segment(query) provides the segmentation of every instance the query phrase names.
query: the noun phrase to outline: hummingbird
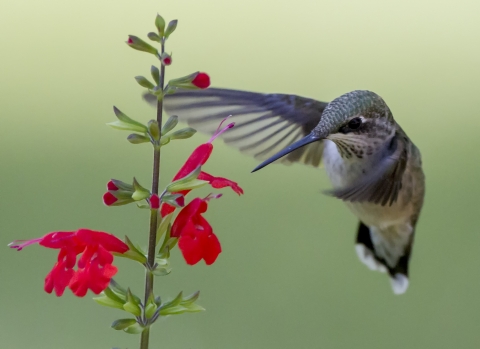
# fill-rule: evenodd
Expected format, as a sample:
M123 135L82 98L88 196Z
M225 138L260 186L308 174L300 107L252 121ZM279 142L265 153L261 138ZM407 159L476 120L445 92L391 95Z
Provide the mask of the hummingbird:
M328 103L309 98L288 94L266 94L228 89L211 88L203 90L178 90L164 98L164 108L168 115L177 115L180 121L186 121L191 127L208 134L213 134L221 120L231 114L230 121L235 122L235 127L222 135L225 142L262 161L252 172L257 171L275 161L286 164L297 163L319 167L322 161L333 188L325 193L343 201L350 210L359 220L355 244L355 249L359 258L368 268L385 273L389 276L394 294L403 294L409 286L408 267L413 245L415 229L423 203L425 184L420 152L393 117L391 110L380 96L371 91L357 90L346 93ZM156 96L144 95L145 99L156 105Z

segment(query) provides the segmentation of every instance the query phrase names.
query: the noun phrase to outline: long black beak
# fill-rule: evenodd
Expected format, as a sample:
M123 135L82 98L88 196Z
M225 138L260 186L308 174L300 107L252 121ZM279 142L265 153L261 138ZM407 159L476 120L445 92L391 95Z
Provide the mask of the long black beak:
M295 150L304 146L310 143L321 140L321 138L317 136L310 134L309 135L292 144L284 149L263 162L256 167L252 172L252 173L257 171L278 159L290 153Z

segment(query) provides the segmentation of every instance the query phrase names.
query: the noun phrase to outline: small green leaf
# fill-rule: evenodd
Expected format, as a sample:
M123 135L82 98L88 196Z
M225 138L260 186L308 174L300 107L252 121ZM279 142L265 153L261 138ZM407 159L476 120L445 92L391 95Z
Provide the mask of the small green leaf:
M158 14L157 15L155 21L155 25L157 28L158 32L161 37L164 36L165 26L166 23L165 22L164 18Z
M106 296L112 300L117 302L123 304L126 302L125 296L123 296L123 299L118 295L109 287L108 287L103 291L105 295Z
M147 189L141 186L136 179L135 177L133 180L133 186L135 190L135 192L130 196L136 201L138 201L143 200L149 197L150 197L150 191Z
M123 304L124 303L115 301L108 297L104 294L99 295L101 296L95 297L94 296L93 300L100 305L108 307L110 307L124 310L123 305Z
M114 112L116 116L119 120L114 122L106 124L114 128L120 129L123 130L129 130L137 132L146 133L148 128L144 125L132 119L122 112L117 108L114 105Z
M197 132L195 129L188 127L174 132L168 135L169 136L171 140L182 139L187 139L191 137Z
M161 219L160 223L157 229L156 240L156 244L157 246L160 240L167 230L171 221L173 217L173 213L171 213Z
M178 116L174 115L170 116L166 123L163 125L161 134L164 135L170 131L174 128L175 128L178 123Z
M152 77L158 86L160 79L160 72L158 68L158 67L152 65L151 68L151 73Z
M145 329L145 327L141 326L141 325L137 323L125 329L124 328L124 332L131 334L137 334L142 333Z
M168 25L166 30L165 31L165 35L164 33L165 38L168 38L175 30L177 26L178 22L178 20L171 20Z
M175 182L168 186L167 189L170 192L176 192L184 190L190 190L199 188L204 186L210 182L207 181L195 179L181 184Z
M186 306L191 304L195 302L199 297L200 293L200 291L197 291L192 294L184 298L183 299L181 303L181 304Z
M150 89L152 89L156 86L149 81L149 80L142 76L136 76L135 79L140 86Z
M130 259L135 260L141 263L141 264L145 264L147 261L147 259L144 253L138 247L134 245L130 239L126 235L125 237L125 242L129 248L129 250L123 254L119 254L115 252L111 252L116 256L117 256Z
M133 144L139 144L151 142L149 137L143 136L145 135L135 134L130 134L127 138L128 141Z
M112 328L116 330L124 330L129 327L137 323L138 322L134 319L121 319L114 321L111 325Z
M130 35L129 34L129 38L126 43L133 49L149 53L156 55L158 54L158 52L155 48L136 36Z
M134 315L135 316L140 316L141 314L141 309L139 305L139 302L137 302L138 297L134 297L129 288L127 291L127 302L123 305L123 309L128 312Z
M149 32L147 35L149 39L153 41L161 43L159 42L161 42L161 38L158 34L153 32Z

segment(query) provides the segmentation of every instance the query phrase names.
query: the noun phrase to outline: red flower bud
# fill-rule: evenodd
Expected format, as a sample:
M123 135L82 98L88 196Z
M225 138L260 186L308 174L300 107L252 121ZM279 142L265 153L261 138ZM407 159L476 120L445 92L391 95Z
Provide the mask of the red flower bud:
M106 192L103 196L103 201L105 205L110 206L115 203L118 199L112 194L110 192Z
M192 81L191 83L195 86L201 89L205 89L209 87L210 85L210 77L205 73L200 72L197 75Z
M109 181L107 184L107 190L115 191L119 189L115 184L113 181Z
M150 205L151 209L158 209L160 206L160 200L158 196L159 195L153 194L150 198Z

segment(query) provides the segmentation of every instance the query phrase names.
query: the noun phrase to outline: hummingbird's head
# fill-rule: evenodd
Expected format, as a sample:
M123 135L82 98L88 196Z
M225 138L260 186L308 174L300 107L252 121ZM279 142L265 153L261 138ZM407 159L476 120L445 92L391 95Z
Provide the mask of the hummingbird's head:
M262 163L253 170L254 172L295 150L310 143L327 139L335 142L341 152L345 151L347 155L356 149L359 151L375 142L380 143L394 132L395 122L389 108L380 96L370 91L362 90L356 90L345 94L337 98L328 104L322 114L320 121L310 134L289 146Z

